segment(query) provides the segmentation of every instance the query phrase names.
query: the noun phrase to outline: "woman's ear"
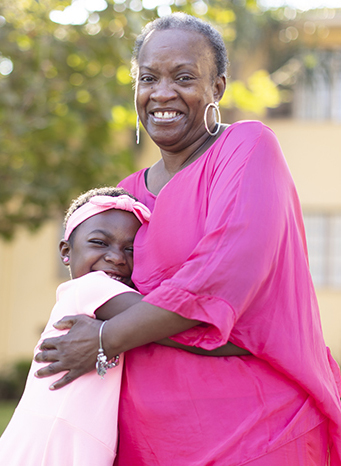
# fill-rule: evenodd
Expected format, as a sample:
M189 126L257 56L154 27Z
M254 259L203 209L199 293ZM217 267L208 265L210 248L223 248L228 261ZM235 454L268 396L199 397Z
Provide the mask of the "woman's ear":
M214 87L214 100L215 102L219 102L223 96L224 93L226 88L226 76L224 75L220 76L218 76L215 78Z
M69 266L70 264L70 253L71 247L69 242L65 240L61 240L59 245L60 255L62 261L64 265Z

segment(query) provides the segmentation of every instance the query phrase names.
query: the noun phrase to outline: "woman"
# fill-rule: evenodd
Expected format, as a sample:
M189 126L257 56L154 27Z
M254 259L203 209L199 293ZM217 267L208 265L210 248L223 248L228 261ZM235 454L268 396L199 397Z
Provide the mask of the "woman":
M339 372L324 344L316 299L309 272L302 216L293 182L277 141L272 132L259 122L239 122L229 126L216 124L213 108L225 92L226 52L220 35L208 24L188 15L174 14L151 23L137 40L133 61L136 83L136 108L142 124L161 152L161 159L149 169L133 174L120 184L152 209L149 227L142 226L136 237L134 283L146 297L141 302L108 321L103 332L105 354L109 357L126 350L119 419L120 437L117 465L214 466L326 465L330 456L331 465L341 465L341 411L338 386ZM37 374L43 377L64 370L70 370L53 388L58 388L94 368L98 346L98 324L77 316L60 323L57 328L72 327L67 337L45 341L36 360L53 362ZM253 355L236 357L206 357L150 343L172 335L175 342L210 350L222 346L229 340Z

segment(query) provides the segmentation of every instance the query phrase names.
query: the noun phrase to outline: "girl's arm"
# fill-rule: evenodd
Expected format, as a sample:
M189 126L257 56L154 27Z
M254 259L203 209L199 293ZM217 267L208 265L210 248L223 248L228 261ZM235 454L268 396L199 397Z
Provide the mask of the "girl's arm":
M107 320L124 311L129 307L141 301L143 297L140 293L128 292L116 296L100 307L96 312L96 317L101 320ZM161 345L181 349L196 354L210 356L234 356L247 355L251 353L229 342L226 344L220 347L210 351L198 347L185 345L176 342L168 338L164 338L155 342ZM116 312L113 312L114 308Z
M108 320L124 311L135 304L140 303L144 296L139 293L135 292L131 292L127 291L127 292L117 295L112 298L105 303L95 311L96 318L103 321Z
M228 342L224 345L213 350L206 350L199 347L192 346L188 346L174 341L169 338L165 338L155 342L162 345L176 348L180 349L196 354L208 356L235 356L248 355L252 354L248 351L235 345L230 342Z

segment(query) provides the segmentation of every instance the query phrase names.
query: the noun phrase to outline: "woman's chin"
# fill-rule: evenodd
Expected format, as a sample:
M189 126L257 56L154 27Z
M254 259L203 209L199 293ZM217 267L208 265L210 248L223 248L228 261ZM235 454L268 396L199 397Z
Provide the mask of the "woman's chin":
M167 150L174 149L178 150L179 143L182 143L188 135L182 130L177 130L175 131L165 127L161 129L158 128L156 131L149 131L148 133L150 137L157 146L161 149Z

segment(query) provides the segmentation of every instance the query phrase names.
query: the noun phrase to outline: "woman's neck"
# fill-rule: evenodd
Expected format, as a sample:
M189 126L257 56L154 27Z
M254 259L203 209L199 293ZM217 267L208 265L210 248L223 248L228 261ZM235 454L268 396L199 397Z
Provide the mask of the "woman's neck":
M195 142L197 143L178 152L168 151L161 148L161 154L162 158L151 167L148 172L147 181L148 190L157 195L164 186L180 171L191 164L201 156L219 137L228 125L221 125L221 128L216 136L212 136L206 133L202 137Z

